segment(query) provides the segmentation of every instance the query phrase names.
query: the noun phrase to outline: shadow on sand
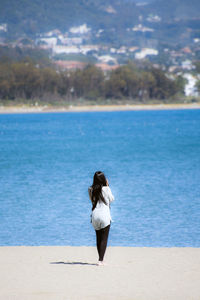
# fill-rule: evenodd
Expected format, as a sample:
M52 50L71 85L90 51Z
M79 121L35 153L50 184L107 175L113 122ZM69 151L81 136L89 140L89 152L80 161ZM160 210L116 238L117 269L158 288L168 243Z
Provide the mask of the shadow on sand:
M78 262L65 262L59 261L61 262L52 262L49 264L58 264L73 265L86 265L94 266L98 265L94 263Z

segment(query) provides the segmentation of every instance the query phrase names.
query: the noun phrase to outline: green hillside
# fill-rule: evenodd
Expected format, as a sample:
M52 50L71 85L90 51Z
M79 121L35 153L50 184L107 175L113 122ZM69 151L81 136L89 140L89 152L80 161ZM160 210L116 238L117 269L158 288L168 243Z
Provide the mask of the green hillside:
M200 18L200 1L198 0L156 0L151 3L145 8L147 12L155 13L160 15L165 21L168 21L174 19L183 19Z
M23 33L33 37L35 34L51 30L56 28L66 32L71 26L77 26L86 23L94 29L97 28L122 27L130 25L135 23L134 19L138 16L139 12L135 4L130 2L107 0L73 0L75 1L67 0L45 0L41 1L37 0L32 1L22 0L0 0L0 23L8 23L8 31L10 36L17 36ZM106 11L109 6L112 6L115 13L110 13Z
M127 45L151 46L155 44L162 43L176 44L178 39L182 44L191 42L193 37L199 37L200 33L200 0L156 0L144 6L139 6L135 4L134 0L59 0L36 0L32 1L26 0L0 0L0 24L6 23L8 28L7 33L0 33L1 35L5 36L10 40L14 40L19 37L27 36L34 39L37 35L54 29L58 29L64 32L68 31L71 26L78 26L85 23L92 28L92 36L90 42L95 43L103 43L116 46ZM140 23L153 29L153 31L143 33L139 32L127 31L128 28L132 28ZM148 22L148 15L156 15L161 18L161 22ZM100 38L96 39L94 34L99 29L105 29ZM150 43L145 42L150 39Z

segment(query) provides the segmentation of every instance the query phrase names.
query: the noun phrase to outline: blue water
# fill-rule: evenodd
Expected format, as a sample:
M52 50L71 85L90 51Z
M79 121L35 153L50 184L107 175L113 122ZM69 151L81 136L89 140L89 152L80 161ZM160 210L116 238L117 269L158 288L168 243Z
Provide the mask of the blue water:
M108 177L115 199L111 209L111 213L114 221L111 226L109 245L116 246L151 246L156 247L187 246L200 247L200 110L173 110L171 111L149 111L70 113L24 114L0 115L0 245L95 245L95 233L90 222L90 215L91 207L87 192L87 188L92 182L93 173L97 170L103 170Z

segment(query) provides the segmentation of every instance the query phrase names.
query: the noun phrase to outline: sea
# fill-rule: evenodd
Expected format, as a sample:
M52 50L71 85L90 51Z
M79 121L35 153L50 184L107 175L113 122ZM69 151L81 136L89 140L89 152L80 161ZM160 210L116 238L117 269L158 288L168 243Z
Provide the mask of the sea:
M200 247L200 110L196 109L186 110L131 111L96 112L40 113L18 114L0 114L0 246L35 245L95 246L95 232L90 222L91 204L88 195L88 187L92 184L94 172L99 170L104 172L109 181L110 187L115 198L111 206L112 221L109 238L109 246L156 247Z

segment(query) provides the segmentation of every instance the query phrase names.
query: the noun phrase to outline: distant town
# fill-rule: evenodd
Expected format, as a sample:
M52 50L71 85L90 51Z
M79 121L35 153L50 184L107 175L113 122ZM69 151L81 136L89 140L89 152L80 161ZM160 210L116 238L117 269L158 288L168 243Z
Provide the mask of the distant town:
M120 47L117 47L100 42L98 45L98 40L104 32L104 29L93 30L85 23L76 27L70 27L69 30L64 33L57 29L52 30L48 32L40 34L33 40L26 37L19 38L15 41L9 43L9 46L22 48L37 48L47 50L49 54L49 56L59 68L63 70L82 69L90 62L101 68L104 72L115 69L131 60L132 61L141 61L147 59L151 61L154 67L157 67L167 71L170 74L177 74L182 76L186 79L185 90L185 95L197 97L199 95L196 84L200 79L200 74L194 72L197 59L194 54L200 51L200 38L193 38L193 43L178 49L173 49L172 47L161 49L149 43L149 47L142 47L137 45L126 46L122 44ZM155 29L145 26L143 26L142 22L131 28L126 28L127 32L132 32L140 34L153 32ZM8 44L2 36L7 30L7 24L0 24L0 46L8 46ZM157 23L161 22L161 18L157 15L149 15L148 20L149 24ZM96 42L92 43L94 36Z

